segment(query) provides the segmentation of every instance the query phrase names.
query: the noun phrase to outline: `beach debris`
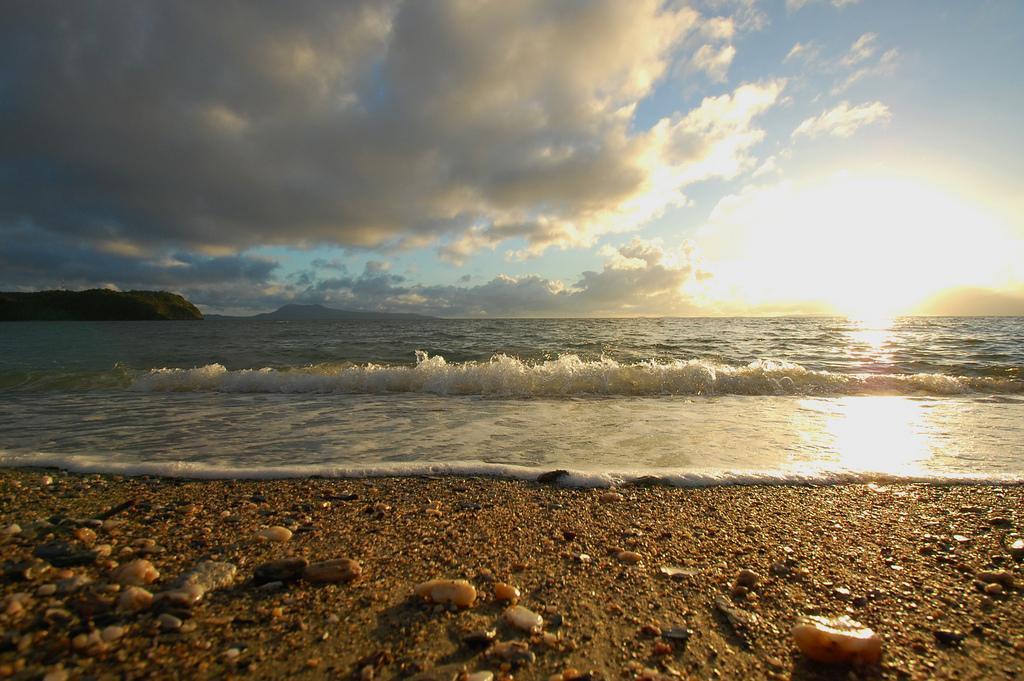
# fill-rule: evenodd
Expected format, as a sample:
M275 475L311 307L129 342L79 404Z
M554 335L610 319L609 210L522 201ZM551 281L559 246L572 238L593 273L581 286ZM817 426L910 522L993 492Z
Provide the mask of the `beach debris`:
M141 586L152 583L158 579L160 574L149 560L141 559L135 559L116 568L110 573L110 577L114 582L122 585Z
M230 563L211 561L203 561L190 571L180 576L169 590L155 596L158 601L189 608L201 600L206 593L228 586L233 582L237 570L236 566Z
M470 648L477 649L484 649L492 645L496 638L497 633L496 629L489 629L485 630L478 630L470 632L462 637L462 642Z
M262 540L267 541L284 542L289 540L292 536L291 530L281 526L271 526L257 531L257 537Z
M444 604L450 604L460 607L469 607L476 600L476 590L469 582L463 579L433 579L415 586L415 593L418 597L425 598L435 603Z
M760 621L758 615L733 605L730 601L723 596L720 595L715 598L715 605L718 611L724 615L730 626L738 636L745 639L756 628Z
M536 656L533 652L529 650L529 645L522 641L505 641L493 645L488 654L513 664L531 664L536 661Z
M129 586L118 596L117 603L117 610L124 612L135 612L147 609L151 606L154 598L151 592L138 586Z
M283 582L294 581L300 578L309 563L304 557L291 557L263 563L255 568L253 578L254 583L258 585L274 582Z
M817 616L804 618L792 629L792 636L797 646L806 657L819 662L834 663L874 664L881 660L882 640L873 630L846 616L830 618Z
M623 501L625 497L620 493L612 491L608 491L601 493L598 500L602 503L614 503Z
M1005 588L1011 589L1015 587L1015 578L1012 572L1004 571L982 571L977 574L978 579L988 584L998 584Z
M325 583L348 582L354 580L361 574L362 570L360 563L353 559L344 558L315 562L310 564L302 571L302 579L314 583Z
M506 602L514 603L520 596L520 591L517 587L501 582L499 582L494 585L494 595L496 600Z
M684 627L672 627L667 629L663 629L660 634L661 638L672 643L686 643L691 636L691 631Z
M57 540L38 545L34 551L35 556L44 560L57 567L68 567L90 565L96 561L97 556L96 552L75 547L64 541Z
M569 471L562 469L551 471L540 474L536 479L538 483L545 484L556 484L564 477L569 476Z
M659 571L671 579L679 579L685 577L697 576L698 570L686 568L675 565L664 565L659 567Z
M534 631L543 628L543 617L523 606L517 605L508 608L503 612L502 617L503 621L516 628L526 631Z
M623 550L625 551L620 551L616 554L616 558L621 562L629 564L636 564L642 562L643 558L639 553L633 551Z

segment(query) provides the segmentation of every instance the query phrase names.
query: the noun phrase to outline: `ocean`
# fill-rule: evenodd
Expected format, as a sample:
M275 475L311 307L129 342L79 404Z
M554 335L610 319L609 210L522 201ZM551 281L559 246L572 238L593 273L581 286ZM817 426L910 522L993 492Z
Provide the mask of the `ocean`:
M543 472L565 468L569 484L602 485L653 475L680 485L926 481L1011 482L1024 481L1024 318L954 318L909 317L873 323L837 318L544 319L301 322L212 320L198 322L0 323L0 466L54 466L79 471L217 478L461 474L532 478Z

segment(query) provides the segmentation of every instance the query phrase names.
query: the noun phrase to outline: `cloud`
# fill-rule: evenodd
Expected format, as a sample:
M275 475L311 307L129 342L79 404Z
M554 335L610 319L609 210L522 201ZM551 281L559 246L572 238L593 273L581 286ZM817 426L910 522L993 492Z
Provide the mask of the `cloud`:
M724 45L717 48L710 44L704 44L696 52L688 65L690 71L703 71L713 82L725 82L728 71L737 50L731 45Z
M817 0L786 0L786 10L791 13L797 11L806 5ZM861 0L828 0L833 7L840 9L857 4Z
M691 314L698 309L690 300L688 288L709 276L700 268L694 246L687 242L674 249L665 248L660 243L635 238L617 247L606 246L601 251L606 261L601 269L584 272L572 283L531 275L516 277L498 275L485 283L476 285L425 285L407 282L404 277L388 273L383 267L368 265L360 275L318 279L307 286L281 290L279 296L262 300L264 307L290 302L317 303L352 309L424 312L441 316L464 317L543 316L599 316L674 315ZM470 277L462 276L459 284L468 284Z
M810 41L806 43L796 42L783 60L783 64L791 61L798 60L806 64L814 63L819 58L821 51L821 45L814 41Z
M436 243L454 253L512 238L526 242L522 254L589 243L602 233L632 229L678 202L685 184L717 176L699 152L685 159L674 152L677 135L634 129L633 109L667 73L688 35L719 40L756 23L757 10L750 1L723 3L735 16L706 18L690 7L648 0L626 3L610 0L565 5L542 2L309 2L300 7L187 1L168 3L141 1L130 6L28 3L6 12L0 31L0 135L0 225L31 224L76 242L109 243L142 250L178 248L219 255L262 245L336 245L359 248L415 247ZM736 150L741 165L755 132L750 123L730 128L739 139L725 139L716 125L693 148ZM708 75L723 78L732 54L727 46L705 55ZM683 114L664 123L673 131Z
M966 316L1024 316L1024 289L1018 288L1014 290L1002 291L977 287L963 287L950 289L931 297L919 306L916 312L920 314L933 315Z
M841 65L849 67L854 66L868 59L875 54L877 47L877 39L878 35L875 33L865 33L858 38L851 46L848 51L839 61Z
M878 122L885 122L891 119L891 113L888 107L880 101L871 102L851 107L848 102L844 101L835 107L815 117L810 117L801 122L793 132L792 137L806 136L812 138L822 135L828 135L845 138L853 135L859 128Z

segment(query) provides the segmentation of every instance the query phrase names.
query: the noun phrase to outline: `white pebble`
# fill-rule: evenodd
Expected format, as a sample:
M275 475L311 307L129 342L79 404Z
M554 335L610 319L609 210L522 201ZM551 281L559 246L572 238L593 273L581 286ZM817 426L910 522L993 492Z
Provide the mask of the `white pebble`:
M522 606L517 605L507 608L502 615L504 621L514 627L527 631L531 631L539 629L543 626L543 618L538 614Z
M257 534L258 537L267 541L284 542L289 540L292 536L292 532L285 527L277 526L273 526L259 530Z

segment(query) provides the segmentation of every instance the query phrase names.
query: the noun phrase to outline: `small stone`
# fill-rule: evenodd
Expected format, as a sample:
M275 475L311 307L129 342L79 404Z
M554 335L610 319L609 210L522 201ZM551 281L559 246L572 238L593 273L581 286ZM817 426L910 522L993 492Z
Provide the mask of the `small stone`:
M9 524L0 531L0 535L8 537L16 535L21 533L22 529L20 525L16 523Z
M273 582L285 582L298 580L302 575L309 562L304 558L300 557L292 557L271 561L257 566L254 571L253 581L258 585Z
M792 631L794 641L803 654L813 660L825 663L840 663L875 664L880 660L882 648L882 640L874 631L845 616L835 618L815 617L804 618Z
M960 643L965 638L965 634L959 631L938 629L933 631L934 636L938 642L947 645L955 645Z
M122 585L142 586L154 582L159 578L160 574L149 560L142 559L137 559L129 562L114 569L110 574L110 578L115 582Z
M577 562L584 564L590 563L592 559L590 555L585 553L578 553L573 555Z
M516 587L500 582L494 585L494 595L496 600L506 602L514 603L520 596L520 590Z
M698 572L697 570L685 568L680 566L670 565L660 566L659 571L671 579L679 579L681 578L695 576Z
M468 673L461 677L461 681L493 681L495 675L490 671L485 670L483 671L479 671L472 673Z
M129 586L118 596L117 603L117 610L123 612L136 612L147 609L152 605L154 598L152 594L147 590L137 586Z
M746 587L738 584L733 586L730 590L730 595L735 598L739 598L741 599L746 597L750 590Z
M272 526L259 530L257 533L257 537L265 541L284 542L289 540L292 536L291 530L281 526Z
M602 503L611 503L620 502L624 500L624 496L619 493L611 491L601 493L598 500Z
M53 596L57 591L57 584L44 584L38 587L35 595L42 597L46 597Z
M53 478L48 475L43 475L40 480L42 485L49 486L53 484Z
M79 549L64 541L54 541L38 545L34 552L35 556L44 560L57 567L68 567L94 564L98 555L93 551Z
M761 576L757 573L748 569L741 569L738 573L735 580L735 585L753 589L761 580Z
M442 604L450 604L460 607L469 607L476 600L476 590L468 581L461 579L456 580L446 579L434 579L420 584L415 587L415 594L432 602Z
M66 681L69 677L68 672L63 669L58 667L50 671L42 677L42 681Z
M162 630L166 632L175 632L180 630L182 626L182 620L175 616L168 613L163 613L157 618L157 622Z
M100 637L105 642L112 642L121 638L125 634L125 629L120 626L112 625L104 628L101 632Z
M79 527L74 532L75 537L84 544L91 545L96 539L96 532L87 527Z
M175 582L170 591L160 593L157 597L160 601L185 608L189 608L201 599L207 592L226 587L232 584L237 570L236 566L230 563L214 561L201 561L195 568L179 577Z
M520 641L506 641L494 645L488 653L492 656L497 657L513 664L531 664L536 661L536 656L529 648L527 643Z
M361 574L362 570L360 563L352 559L344 558L311 563L303 570L302 577L307 581L315 583L325 583L348 582L354 580Z
M662 631L660 627L653 623L649 623L641 627L641 633L648 636L652 636L656 637L661 635Z
M629 564L636 564L642 562L642 558L641 554L631 551L620 551L616 554L616 558L621 562Z
M851 596L851 592L848 588L842 587L838 587L833 590L833 595L837 598L841 600L848 600Z
M995 527L1005 528L1009 528L1013 526L1013 522L1010 517L1000 516L994 516L989 519L990 524Z
M492 645L496 638L496 629L490 629L488 630L480 630L471 632L463 636L462 640L465 645L474 649L483 649Z
M517 605L507 608L502 615L502 619L508 624L516 628L526 631L532 631L539 630L543 625L543 618L538 614L522 606Z
M691 631L684 627L672 627L661 632L661 637L666 640L672 642L684 643L688 641L691 635Z
M659 656L669 655L673 652L673 648L670 644L662 642L658 642L654 644L653 653L654 655Z
M999 584L1008 589L1015 588L1015 579L1013 573L1005 571L983 571L978 573L977 577L982 581L990 584L995 583Z
M1024 558L1024 539L1017 539L1009 545L1008 550L1010 552L1011 556L1017 559Z
M984 593L991 595L1000 595L1004 592L1004 588L1002 584L996 583L989 583L984 588Z

